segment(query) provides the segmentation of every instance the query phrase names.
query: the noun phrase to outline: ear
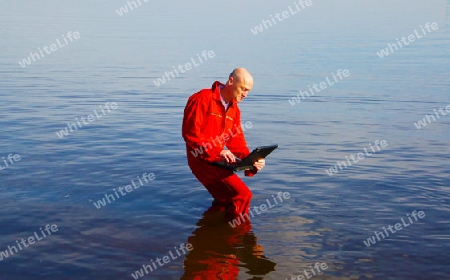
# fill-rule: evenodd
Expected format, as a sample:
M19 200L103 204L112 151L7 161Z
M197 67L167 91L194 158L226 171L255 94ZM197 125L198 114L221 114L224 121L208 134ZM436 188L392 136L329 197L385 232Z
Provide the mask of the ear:
M234 78L233 77L229 77L228 82L229 85L233 85L234 81Z

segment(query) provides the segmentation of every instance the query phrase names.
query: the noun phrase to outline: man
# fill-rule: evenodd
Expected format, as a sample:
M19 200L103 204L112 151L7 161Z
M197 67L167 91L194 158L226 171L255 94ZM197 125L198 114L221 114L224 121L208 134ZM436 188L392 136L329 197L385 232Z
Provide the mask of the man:
M184 111L184 115L182 127L182 135L186 143L186 148L188 164L196 178L200 181L214 198L213 206L226 210L230 218L234 218L241 214L248 214L252 193L242 180L230 170L211 165L211 162L223 160L229 162L236 162L236 158L244 159L250 152L245 140L241 125L240 111L238 105L247 96L253 85L253 78L245 68L236 68L229 76L228 80L225 85L217 81L213 84L211 89L204 89L190 96ZM252 176L264 167L266 160L262 159L254 163L254 169L245 171L245 176Z

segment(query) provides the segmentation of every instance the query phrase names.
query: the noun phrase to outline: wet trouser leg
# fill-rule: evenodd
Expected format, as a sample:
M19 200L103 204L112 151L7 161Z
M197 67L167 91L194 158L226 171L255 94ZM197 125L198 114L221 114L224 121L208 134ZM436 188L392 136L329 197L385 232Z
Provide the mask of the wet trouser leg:
M209 165L205 163L190 163L190 165L192 172L196 177L205 187L215 200L216 204L225 206L231 216L235 217L241 214L248 214L252 195L251 191L239 177L231 171L222 168Z

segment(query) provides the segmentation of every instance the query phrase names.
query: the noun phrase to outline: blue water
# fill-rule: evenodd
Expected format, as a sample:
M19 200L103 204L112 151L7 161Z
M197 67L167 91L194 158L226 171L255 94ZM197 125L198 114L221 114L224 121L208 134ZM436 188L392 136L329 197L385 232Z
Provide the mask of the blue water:
M450 279L450 186L450 115L442 115L418 130L414 124L436 109L450 105L450 56L449 51L450 1L347 1L318 2L255 35L249 30L294 5L293 1L225 1L214 3L203 1L149 1L120 16L115 11L127 1L80 1L68 3L51 0L45 2L3 1L0 5L0 128L0 158L19 153L20 160L0 171L0 251L4 251L21 239L29 238L46 225L56 224L59 231L0 261L0 279L133 279L131 274L184 243L192 243L195 249L148 274L141 279L193 279L195 275L210 275L194 279L282 279L298 275L317 262L325 262L329 267L313 279ZM249 148L278 142L279 148L267 158L267 165L256 177L243 179L253 191L252 206L259 206L279 192L290 192L290 198L252 219L250 228L232 229L207 210L213 199L191 173L187 164L181 130L182 113L188 96L218 80L223 82L234 67L246 67L254 76L255 86L241 106L242 120L252 122L252 128L245 131ZM440 28L383 58L375 54L400 38L412 34L428 22L436 22ZM155 179L99 209L94 206L95 202L145 173L154 173ZM214 57L158 87L153 81L178 65L187 63L205 51L214 51ZM349 76L293 106L288 100L315 83L324 82L340 69L349 71ZM31 53L64 39L69 31L78 31L81 37L23 68L18 64ZM378 140L386 140L388 146L331 176L325 170L373 145ZM60 139L55 132L105 106L106 102L115 102L118 107ZM368 247L363 242L385 227L406 221L413 211L423 211L426 216Z

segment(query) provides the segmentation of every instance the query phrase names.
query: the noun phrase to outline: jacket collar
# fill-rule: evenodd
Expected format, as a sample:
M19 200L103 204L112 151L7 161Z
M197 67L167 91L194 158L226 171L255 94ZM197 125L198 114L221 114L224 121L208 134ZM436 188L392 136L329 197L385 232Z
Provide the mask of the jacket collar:
M222 103L221 99L219 86L226 86L218 81L215 81L213 84L211 89L212 91L213 96L212 96L214 100L218 101L218 102ZM229 106L230 107L234 105L235 101L233 100L231 100Z

